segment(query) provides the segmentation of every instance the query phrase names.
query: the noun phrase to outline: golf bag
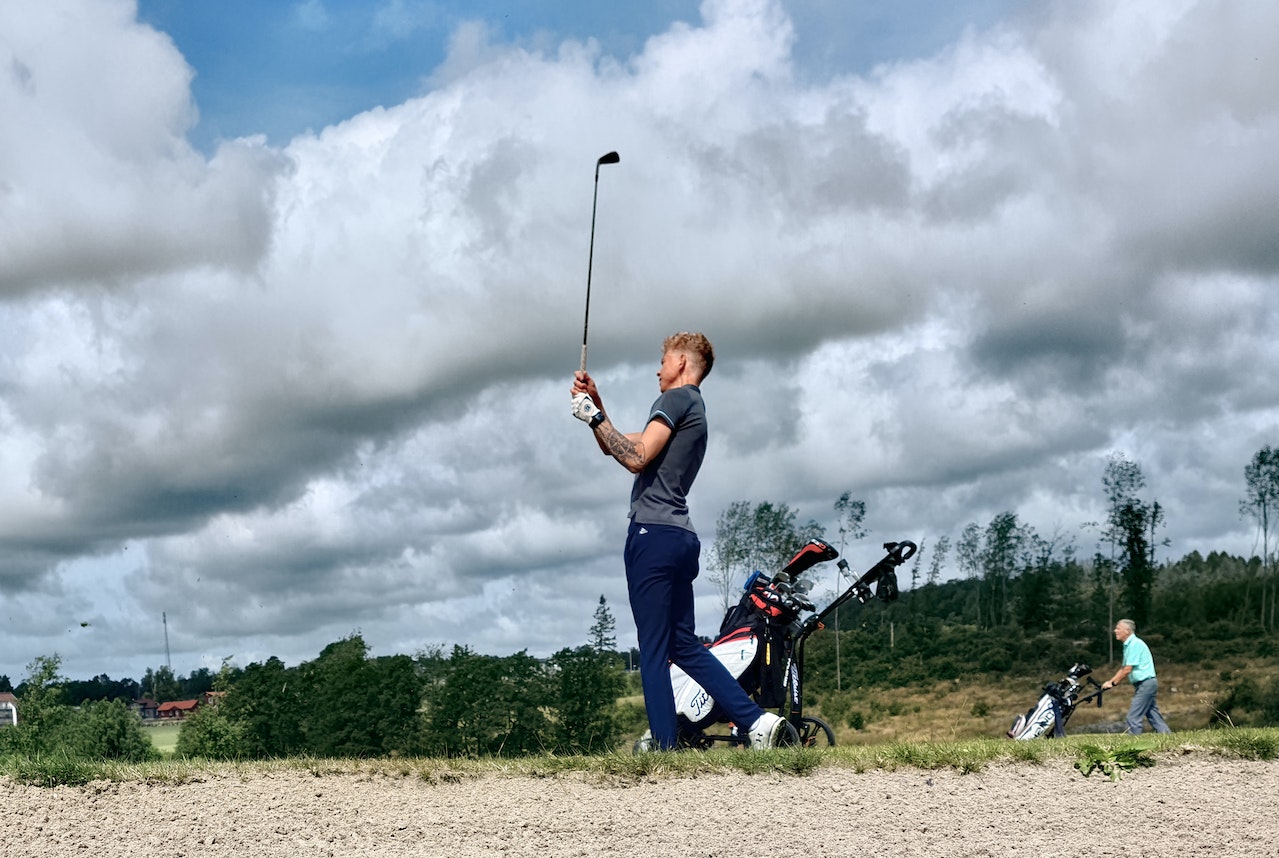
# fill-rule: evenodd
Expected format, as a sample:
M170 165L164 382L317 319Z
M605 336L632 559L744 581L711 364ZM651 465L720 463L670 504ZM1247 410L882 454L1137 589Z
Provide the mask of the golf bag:
M1079 704L1096 699L1098 708L1102 705L1102 687L1089 674L1093 671L1089 665L1076 662L1061 681L1047 683L1037 703L1026 714L1018 716L1006 734L1010 738L1017 740L1029 740L1047 736L1056 738L1065 736L1065 725ZM1081 698L1080 693L1084 686L1082 680L1089 682L1097 690Z
M874 596L884 601L896 600L898 593L895 569L917 551L914 542L885 543L886 556L819 613L809 596L814 581L804 574L820 563L838 558L838 551L820 539L810 540L774 578L756 570L745 582L743 598L727 612L710 650L754 701L766 710L780 712L789 722L783 742L811 746L823 736L827 744L835 745L834 730L823 720L802 715L803 648L808 637L819 628L828 615L853 598L863 605ZM717 703L679 667L671 664L670 671L680 729L680 746L704 749L719 741L746 745L746 725L729 725ZM635 745L637 751L648 749L648 732ZM729 728L727 733L708 732L719 725ZM848 561L840 559L839 568L847 574Z

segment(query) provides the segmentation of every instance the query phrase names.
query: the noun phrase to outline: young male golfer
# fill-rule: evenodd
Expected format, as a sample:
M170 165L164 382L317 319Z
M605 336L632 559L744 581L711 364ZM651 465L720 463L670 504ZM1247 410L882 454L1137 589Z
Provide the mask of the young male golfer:
M718 703L733 723L748 733L752 749L775 747L785 727L784 719L759 707L701 642L695 631L693 582L699 571L700 541L690 521L686 497L700 469L707 446L706 413L699 385L711 370L715 356L710 342L702 333L677 333L665 339L658 376L660 393L641 432L623 434L609 421L594 380L585 372L577 371L572 389L574 416L590 425L601 450L636 475L631 492L630 521L624 555L630 603L638 634L643 692L654 750L678 747L678 724L668 663L677 664Z

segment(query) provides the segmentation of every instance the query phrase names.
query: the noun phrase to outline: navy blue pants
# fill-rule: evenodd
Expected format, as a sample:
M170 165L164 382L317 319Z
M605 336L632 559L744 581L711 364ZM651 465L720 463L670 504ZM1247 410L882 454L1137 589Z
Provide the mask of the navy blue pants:
M642 684L653 747L667 749L677 746L678 724L669 669L671 661L682 669L718 703L730 720L744 730L752 726L764 711L751 699L723 665L703 645L696 634L693 583L699 572L700 541L695 533L675 526L631 523L624 555L630 603L638 635Z

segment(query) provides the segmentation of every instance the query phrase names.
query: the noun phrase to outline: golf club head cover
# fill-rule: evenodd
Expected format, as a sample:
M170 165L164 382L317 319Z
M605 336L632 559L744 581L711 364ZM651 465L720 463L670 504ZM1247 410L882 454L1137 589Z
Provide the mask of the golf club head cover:
M587 423L592 429L598 426L604 419L604 414L595 404L588 394L581 391L573 396L572 412L575 417Z

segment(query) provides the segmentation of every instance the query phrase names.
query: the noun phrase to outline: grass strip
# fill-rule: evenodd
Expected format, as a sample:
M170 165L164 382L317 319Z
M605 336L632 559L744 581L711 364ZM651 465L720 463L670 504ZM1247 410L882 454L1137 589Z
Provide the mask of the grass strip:
M1158 735L1087 735L1019 742L1003 739L981 739L947 742L905 742L825 748L785 748L759 752L730 748L695 751L633 754L627 749L592 756L544 755L516 758L426 758L330 759L309 757L231 762L176 758L136 764L81 759L58 753L30 757L13 755L0 759L0 774L18 783L42 787L90 785L96 783L180 784L218 778L249 778L266 774L416 779L439 785L480 777L558 778L582 777L602 783L627 783L731 773L758 776L804 777L822 769L834 768L855 773L876 770L950 770L972 774L994 765L1042 765L1054 760L1072 760L1084 777L1098 770L1115 779L1157 762L1161 756L1207 753L1238 760L1267 761L1279 758L1279 728L1229 728Z

